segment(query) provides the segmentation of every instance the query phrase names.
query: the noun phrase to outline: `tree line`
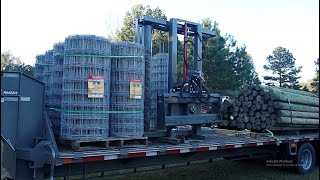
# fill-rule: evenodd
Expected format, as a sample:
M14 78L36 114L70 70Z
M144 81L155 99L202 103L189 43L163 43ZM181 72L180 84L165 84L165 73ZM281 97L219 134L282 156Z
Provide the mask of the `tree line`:
M4 71L18 71L22 72L31 76L33 76L34 72L34 66L30 65L28 65L22 62L22 61L19 57L15 57L12 53L11 51L6 51L1 53L1 70Z
M205 59L203 59L203 70L206 86L213 92L223 93L225 95L232 95L241 85L256 84L262 84L255 69L252 57L247 51L245 45L238 46L236 38L228 34L222 35L218 23L206 17L199 22L203 28L217 32L217 36L209 39L203 43L205 50ZM295 59L292 53L286 48L280 46L275 48L271 54L265 58L267 62L264 66L264 71L272 73L263 77L265 85L277 86L296 89L301 89L298 81L302 66L296 67L295 63ZM116 33L112 40L123 41L134 41L135 35L135 19L145 15L167 20L167 17L159 7L153 9L148 5L139 4L132 7L130 11L127 11L124 18L123 25ZM8 70L21 71L33 76L33 66L22 63L20 58L14 57L10 51L1 53L1 70ZM152 51L153 55L159 53L159 49L160 42L168 42L168 33L156 30L153 30ZM182 81L183 41L178 40L178 62L177 66L178 74L178 82ZM316 70L315 77L311 85L314 92L319 93L319 57L315 62ZM188 54L187 67L192 69L193 50L192 46L188 44ZM164 52L168 52L168 43L165 44ZM305 86L303 90L308 90Z

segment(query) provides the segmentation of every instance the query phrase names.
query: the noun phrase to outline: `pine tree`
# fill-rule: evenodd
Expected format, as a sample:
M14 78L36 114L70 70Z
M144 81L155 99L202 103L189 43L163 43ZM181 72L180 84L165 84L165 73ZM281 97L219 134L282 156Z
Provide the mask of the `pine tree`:
M317 93L319 93L319 57L318 59L314 61L314 63L316 67L316 71L315 78L314 78L312 83L311 84L312 88L314 89L313 91Z
M267 62L268 62L264 67L265 71L270 71L274 74L271 76L264 76L264 80L266 80L266 85L277 85L281 87L287 87L295 89L299 89L300 85L298 83L298 79L301 77L297 75L301 72L301 66L297 67L295 67L295 59L292 54L288 49L281 47L277 47L273 52L273 54L268 56L267 58Z
M129 41L134 42L135 40L135 24L136 18L139 18L143 16L149 16L161 19L167 20L167 17L159 7L154 8L156 9L150 9L152 8L148 5L144 6L141 4L139 4L132 7L131 11L127 11L124 18L123 23L121 30L116 32L116 39L122 41ZM159 53L160 41L167 42L168 40L168 33L161 31L157 30L153 30L152 47L152 54L156 54ZM168 43L164 43L165 47L165 51L166 53L168 48L167 45Z
M201 21L202 26L206 29L212 30L216 32L217 36L209 39L203 44L206 48L206 57L203 63L203 70L205 77L207 86L211 91L216 92L223 92L227 90L231 90L232 91L237 89L241 86L245 84L261 84L254 66L251 55L247 53L245 46L238 46L237 42L233 36L228 35L222 36L217 22L213 21L207 18Z

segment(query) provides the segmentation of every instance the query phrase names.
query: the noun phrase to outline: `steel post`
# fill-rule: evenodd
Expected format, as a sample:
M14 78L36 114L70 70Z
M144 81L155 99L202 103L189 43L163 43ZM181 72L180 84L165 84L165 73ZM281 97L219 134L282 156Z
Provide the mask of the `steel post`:
M169 78L168 85L168 89L170 89L176 86L177 78L177 40L178 42L177 35L177 20L173 18L171 20L170 18L169 35L169 72L168 76Z
M194 69L200 71L202 71L202 41L201 43L202 37L202 30L201 25L197 24L195 28L194 45Z
M151 96L150 87L150 64L152 53L152 29L151 25L145 25L144 28L144 37L145 57L145 87L144 96L145 94L144 103L144 131L146 132L150 131L150 100Z
M140 30L139 19L137 18L135 22L135 42L141 44L141 34Z

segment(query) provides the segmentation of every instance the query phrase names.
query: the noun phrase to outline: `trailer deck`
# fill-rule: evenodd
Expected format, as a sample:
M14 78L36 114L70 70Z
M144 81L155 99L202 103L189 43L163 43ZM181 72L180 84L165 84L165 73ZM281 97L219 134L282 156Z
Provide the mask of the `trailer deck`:
M210 160L217 158L234 159L242 159L266 156L271 156L276 155L281 146L285 148L290 147L290 144L302 144L305 142L318 143L319 139L319 131L300 132L296 134L289 132L268 137L260 137L256 138L248 137L231 136L223 134L214 133L214 129L203 128L206 139L201 140L192 138L186 139L184 143L174 145L172 144L157 142L152 137L147 146L115 148L113 147L81 151L76 151L59 146L54 169L54 177L63 177L68 178L73 175L77 175L81 174L86 178L86 174L100 172L133 168L132 169L136 170L136 168L160 165L165 168L167 164L178 163L189 163L193 161ZM44 177L49 178L52 170L49 162L44 168ZM280 157L284 159L285 157Z
M61 164L67 164L81 162L103 161L108 160L121 159L154 156L170 155L177 154L181 154L193 152L197 152L212 151L224 149L233 149L245 147L253 147L271 145L279 145L283 143L300 142L319 140L319 136L318 132L303 132L298 135L276 135L272 137L260 137L256 138L240 137L234 137L221 134L216 134L213 132L209 133L207 132L204 140L194 139L187 139L184 143L173 145L166 143L162 143L153 141L149 141L149 144L146 146L127 148L113 148L115 147L83 151L73 151L62 147L58 147L59 151L58 155L58 159Z

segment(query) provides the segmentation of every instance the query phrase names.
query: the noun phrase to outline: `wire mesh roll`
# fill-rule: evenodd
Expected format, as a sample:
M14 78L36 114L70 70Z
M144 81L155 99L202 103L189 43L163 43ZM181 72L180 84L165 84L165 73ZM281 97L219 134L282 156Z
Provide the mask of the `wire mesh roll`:
M69 36L65 41L65 53L70 54L85 54L104 55L110 55L110 42L106 43L106 39L103 37L92 35L72 35L74 36Z
M115 137L139 137L143 135L144 131L144 120L143 116L144 96L144 88L145 66L145 61L143 57L144 53L144 49L142 45L128 42L120 42L112 44L112 55L117 56L123 56L121 57L112 59L112 69L111 92L111 102L110 106L112 111L117 111L122 114L114 113L110 115L110 136ZM130 98L130 80L141 80L142 91L141 94L141 98L135 99Z
M46 110L47 109L50 107L49 103L51 96L51 88L52 84L51 77L52 73L53 57L53 50L49 50L44 54L43 67L43 83L45 83L45 97L44 102Z
M151 129L155 129L156 128L157 120L157 94L160 93L167 93L168 91L168 66L169 54L167 53L160 53L153 56L152 57L150 65L150 77L151 75L150 82L151 96L150 119L150 123Z
M64 46L63 77L62 92L61 134L61 139L76 140L94 140L107 138L109 134L109 117L106 113L109 109L110 83L110 72L111 64L109 57L101 57L101 55L110 55L111 51L111 45L109 41L102 37L91 35L74 35L66 38ZM93 76L101 77L103 81L103 92L102 97L89 97L88 78ZM101 87L101 80L96 84Z
M43 67L44 59L44 55L37 55L36 57L36 61L34 71L34 76L37 80L42 81L43 81L43 77L44 65Z
M61 43L55 43L53 47L53 62L51 80L51 95L49 100L49 104L50 108L52 108L61 109L62 97L62 79L63 73L62 69L63 67L63 63L64 55L63 57L64 51L64 43L60 42ZM61 112L59 111L55 111L49 110L49 116L53 126L53 130L55 135L59 137L60 135L61 114Z

